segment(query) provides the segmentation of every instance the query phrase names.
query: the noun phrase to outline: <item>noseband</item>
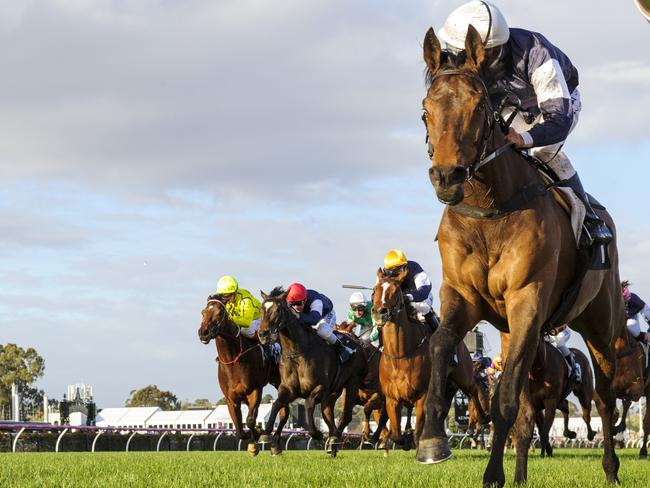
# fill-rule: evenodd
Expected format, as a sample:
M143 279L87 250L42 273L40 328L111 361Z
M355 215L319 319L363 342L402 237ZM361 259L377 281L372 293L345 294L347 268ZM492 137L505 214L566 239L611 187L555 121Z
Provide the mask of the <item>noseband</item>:
M400 312L404 309L405 304L404 302L403 295L400 291L400 298L395 306L390 308L386 307L388 311L384 314L376 314L383 320L384 324L380 325L378 323L376 327L381 328L386 322L391 321L395 321Z
M482 139L479 154L479 158L466 167L466 174L465 181L470 181L480 168L511 148L511 144L507 143L487 155L487 148L494 131L495 122L499 124L503 129L509 126L517 112L515 109L506 122L501 115L500 111L503 107L498 110L494 109L490 101L488 90L484 82L478 75L464 70L456 69L449 69L438 73L431 78L430 86L438 79L445 76L465 76L479 83L483 95L482 100L478 107L485 114L485 121L482 127ZM425 111L422 116L423 121L427 130L426 140L429 158L433 160L434 152L434 147L429 138L427 122L428 113Z

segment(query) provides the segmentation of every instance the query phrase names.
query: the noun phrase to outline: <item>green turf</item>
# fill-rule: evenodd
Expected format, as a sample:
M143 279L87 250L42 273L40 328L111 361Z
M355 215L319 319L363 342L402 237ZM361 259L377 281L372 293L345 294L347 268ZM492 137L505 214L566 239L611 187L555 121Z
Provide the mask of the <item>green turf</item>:
M307 487L342 486L382 488L396 486L430 486L453 487L480 486L488 455L485 451L455 451L452 460L435 466L423 466L416 463L413 452L392 451L386 460L379 451L341 451L337 459L331 459L322 451L290 451L275 459L266 451L253 459L243 452L188 452L74 453L0 453L0 487L30 486L47 487L128 487L139 486L174 487L225 486L235 488L246 486L296 486ZM557 450L554 459L541 459L535 454L531 455L529 463L529 486L554 488L583 486L588 487L606 486L600 463L601 452L597 450ZM637 459L637 450L620 450L621 465L620 476L623 487L650 487L650 461ZM509 454L506 459L507 486L511 486L515 458Z

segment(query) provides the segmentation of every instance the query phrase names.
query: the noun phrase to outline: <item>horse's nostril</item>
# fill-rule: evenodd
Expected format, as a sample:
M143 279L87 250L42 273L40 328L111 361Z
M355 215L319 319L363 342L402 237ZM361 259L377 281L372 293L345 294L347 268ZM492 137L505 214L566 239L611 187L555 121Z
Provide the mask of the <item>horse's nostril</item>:
M382 314L382 315L387 313L387 308L383 307L379 309L379 313Z
M449 177L450 184L451 183L457 183L461 182L465 179L467 172L466 168L462 166L456 166L452 171Z

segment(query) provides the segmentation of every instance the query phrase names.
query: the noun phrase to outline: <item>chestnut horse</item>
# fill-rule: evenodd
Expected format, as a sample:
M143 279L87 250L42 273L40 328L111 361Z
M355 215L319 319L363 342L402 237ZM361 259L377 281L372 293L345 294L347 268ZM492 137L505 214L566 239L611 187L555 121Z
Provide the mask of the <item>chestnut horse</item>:
M417 445L424 426L424 407L429 379L431 374L431 360L427 347L431 334L429 327L418 322L410 321L401 287L408 273L406 268L395 277L385 276L380 268L377 273L378 279L373 295L373 320L381 330L384 349L380 360L379 375L381 387L386 399L386 406L390 422L390 432L393 442L406 450L411 449L412 439L401 432L401 409L408 404L414 405L416 412L415 441ZM461 342L456 347L457 366L450 370L445 398L446 412L448 411L454 396L459 388L470 398L477 398L477 391L473 376L472 361L465 344Z
M528 450L533 433L534 411L526 384L541 333L555 324L547 323L561 303L563 294L574 278L577 259L576 241L567 215L548 192L536 170L517 152L512 150L497 122L501 114L492 106L487 89L489 72L482 68L486 49L476 29L470 25L463 50L457 55L442 51L433 29L428 30L423 44L424 58L427 68L428 91L423 103L431 163L429 175L439 200L446 205L438 232L443 278L440 291L441 324L430 342L432 371L426 404L425 426L418 448L417 459L423 463L435 463L451 457L443 422L447 414L447 372L449 360L462 338L482 319L511 336L504 369L491 405L491 417L494 424L494 441L483 479L484 486L504 486L503 454L509 429L515 425L516 447L515 483L527 480ZM585 339L590 352L596 379L596 403L603 422L604 450L602 464L608 482L617 482L619 465L612 437L612 423L615 401L611 387L616 369L614 342L624 324L624 304L620 289L616 241L609 244L610 269L596 271L589 270L564 320ZM600 215L613 231L612 218L601 210Z
M645 396L647 402L650 397L650 371L645 368L645 355L641 344L625 329L623 334L617 339L616 346L618 367L614 387L617 398L623 399L623 410L620 421L613 431L617 433L625 431L627 413L632 402L639 401L641 397ZM640 458L647 458L647 443L650 432L650 416L648 407L646 405L646 411L643 421L643 443L639 454Z
M198 334L201 342L206 345L214 338L217 351L219 385L226 399L229 412L239 439L249 439L248 452L253 455L257 455L259 451L257 440L259 436L259 430L256 426L258 410L261 401L263 388L269 383L277 388L280 382L279 367L272 361L264 360L261 346L256 342L243 336L239 327L230 319L224 303L220 299L209 297L206 307L202 311L202 319ZM241 406L243 402L248 408L246 422L249 432L243 430ZM288 409L284 409L280 417L280 432L288 416Z
M316 427L314 420L314 411L316 404L320 402L323 418L328 426L329 436L327 442L327 450L332 456L336 456L343 430L351 420L353 406L357 403L356 396L363 379L367 372L367 364L363 355L356 351L345 364L340 364L339 356L333 347L325 343L310 327L303 325L290 309L286 301L287 292L278 286L268 295L261 291L263 300L262 319L258 334L263 345L279 341L282 347L282 355L279 366L281 382L278 388L278 395L272 406L268 421L260 442L271 440L272 451L279 449L279 435L274 435L272 441L269 437L278 411L287 406L297 398L304 398L310 437L320 439L323 435ZM339 426L334 425L334 405L344 388L347 393L346 401L342 407L343 411Z

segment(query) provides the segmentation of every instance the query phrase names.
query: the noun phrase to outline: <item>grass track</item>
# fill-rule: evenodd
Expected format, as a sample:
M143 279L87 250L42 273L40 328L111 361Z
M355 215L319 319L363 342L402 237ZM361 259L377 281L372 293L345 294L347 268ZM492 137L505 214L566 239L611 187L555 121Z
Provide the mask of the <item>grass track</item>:
M258 458L250 459L245 452L174 452L158 453L142 452L120 453L0 453L0 487L141 487L194 487L291 486L312 487L341 486L381 488L399 486L480 487L483 473L487 460L487 452L467 451L454 451L454 457L447 462L434 466L421 466L414 461L414 452L392 451L389 458L384 459L381 453L369 451L341 451L337 459L330 459L322 451L303 451L285 452L281 457L272 458L268 452L262 452ZM591 487L606 486L600 463L601 450L564 450L557 450L554 459L540 459L536 453L529 457L529 487ZM637 450L619 450L621 487L650 487L650 461L637 459ZM506 459L507 486L511 486L514 467L514 456L508 455Z

